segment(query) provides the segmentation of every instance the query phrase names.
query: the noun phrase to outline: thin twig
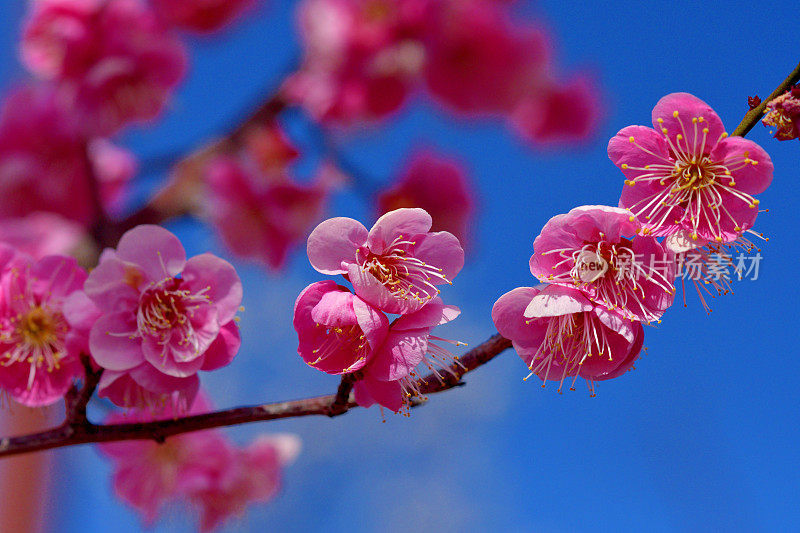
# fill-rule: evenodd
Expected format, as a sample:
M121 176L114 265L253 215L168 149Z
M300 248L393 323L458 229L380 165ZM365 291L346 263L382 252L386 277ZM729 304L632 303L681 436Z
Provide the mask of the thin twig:
M85 420L76 423L67 421L59 427L43 432L22 436L0 439L0 457L4 457L74 445L127 440L152 440L162 443L167 437L188 432L254 422L315 415L334 417L345 413L358 405L349 398L352 388L359 376L347 373L342 379L337 394L300 400L229 409L210 413L144 423L97 425ZM486 363L511 346L511 342L498 334L469 351L450 367L454 375L442 381L432 374L418 379L418 387L422 393L429 394L444 391L457 386L464 374Z
M788 90L800 80L800 62L784 81L766 98L756 107L750 110L744 117L741 122L736 128L731 135L736 136L745 136L758 122L762 117L766 108L771 101Z

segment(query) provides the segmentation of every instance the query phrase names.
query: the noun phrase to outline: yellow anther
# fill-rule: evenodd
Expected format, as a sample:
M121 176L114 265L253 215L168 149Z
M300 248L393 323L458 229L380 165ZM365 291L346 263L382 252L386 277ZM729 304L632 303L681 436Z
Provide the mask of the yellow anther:
M667 128L665 127L662 128L662 133L667 134L668 132Z
M703 133L708 134L709 132L709 128L705 127L707 128L703 128Z
M635 141L634 137L632 136L629 137L629 142L634 143Z
M679 113L676 109L673 113L673 117L677 118L679 115Z
M693 117L692 119L692 123L696 124L698 121L697 117Z
M626 164L622 164L621 167L623 169L627 169L630 167Z
M662 118L658 118L657 121L660 125L661 124L664 122L664 119Z

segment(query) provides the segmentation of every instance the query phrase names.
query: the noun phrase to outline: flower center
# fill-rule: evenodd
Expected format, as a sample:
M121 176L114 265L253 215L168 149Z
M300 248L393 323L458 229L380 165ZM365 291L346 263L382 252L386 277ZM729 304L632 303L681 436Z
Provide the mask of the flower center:
M211 288L207 287L196 293L181 288L183 280L179 278L166 278L143 292L140 298L139 307L137 314L137 336L152 336L158 338L159 344L167 345L171 340L174 333L181 337L180 343L191 343L198 349L198 342L190 319L197 308L202 304L209 303L210 299L206 293Z
M2 363L4 367L16 363L27 363L31 365L28 381L28 388L32 386L38 368L43 367L49 372L60 369L60 361L66 355L64 341L68 328L67 324L62 314L39 304L35 304L19 315L12 322L12 327L10 331L0 336L0 341L10 344L11 348L5 352L5 359Z
M412 248L416 242L406 240L401 234L379 255L373 253L365 247L357 249L356 258L359 265L379 281L383 286L397 297L404 300L413 299L423 302L435 298L440 292L434 284L451 283L443 273L441 269L428 264L412 255Z
M345 353L352 354L353 362L348 368L343 370L343 372L349 372L361 362L369 355L370 347L360 326L356 324L343 327L332 327L324 324L316 323L317 328L325 328L325 338L318 347L311 352L315 355L317 355L317 359L308 364L312 366L317 365L329 357L339 354Z

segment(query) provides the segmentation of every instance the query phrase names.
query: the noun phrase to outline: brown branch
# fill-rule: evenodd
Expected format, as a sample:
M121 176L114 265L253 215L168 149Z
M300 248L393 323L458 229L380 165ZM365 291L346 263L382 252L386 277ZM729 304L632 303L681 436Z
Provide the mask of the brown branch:
M782 94L788 90L800 80L800 64L798 64L785 80L766 98L757 106L749 111L744 117L741 122L736 128L731 135L736 136L745 136L758 122L762 117L769 102Z
M345 413L358 405L350 398L352 387L358 378L358 374L345 374L336 394L300 400L236 408L209 413L147 423L96 425L85 419L72 422L68 419L60 426L51 430L29 435L0 439L0 457L4 457L73 445L128 440L152 440L162 443L167 437L188 432L260 421L316 415L334 417ZM469 351L450 367L454 375L445 380L441 381L432 374L416 380L421 393L428 394L444 391L459 385L462 376L486 363L511 346L511 341L497 334ZM87 383L82 390L89 391L90 379L87 375ZM93 374L99 380L99 372Z

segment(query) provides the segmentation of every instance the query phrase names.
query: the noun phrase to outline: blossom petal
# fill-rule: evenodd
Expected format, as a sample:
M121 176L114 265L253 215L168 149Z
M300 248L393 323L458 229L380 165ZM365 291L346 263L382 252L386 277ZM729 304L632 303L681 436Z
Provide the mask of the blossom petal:
M123 371L136 367L144 361L144 356L141 345L141 339L135 337L137 329L132 313L126 312L101 316L92 327L90 334L89 343L92 358L101 367L114 371Z
M459 273L464 264L464 252L457 238L450 233L445 231L431 233L416 238L416 244L413 250L414 257L434 267L441 269L443 275L450 281ZM432 284L442 283L435 279L431 279Z
M723 164L730 170L735 183L734 189L753 195L764 192L771 183L773 175L773 166L770 156L759 145L752 141L738 136L725 138L715 147L710 156L713 161ZM753 163L744 163L748 159Z
M523 315L526 318L538 318L558 316L592 310L594 306L580 291L566 287L554 285L549 285L535 295L525 309Z
M445 305L441 299L437 297L418 311L402 316L395 320L391 326L393 331L401 331L422 328L431 328L452 321L460 315L460 308L450 305Z
M333 275L347 273L342 263L350 263L355 261L356 251L367 242L368 231L361 223L353 219L344 217L335 217L327 220L319 224L309 235L307 243L307 252L310 263L314 269L323 274Z
M358 324L364 333L366 339L373 350L376 349L383 343L389 329L389 323L388 319L384 313L365 302L360 298L354 297L352 305Z
M411 373L415 367L421 363L428 349L428 328L397 332L391 331L380 349L376 351L374 358L368 369L369 376L380 381L393 381L401 379Z
M661 98L652 111L652 119L654 128L659 131L668 130L665 134L670 140L674 151L692 156L699 157L710 152L721 138L724 131L724 127L720 118L709 105L695 96L687 93L672 93ZM709 129L707 133L702 132L705 128Z
M123 261L114 254L103 254L97 267L92 270L84 284L84 291L100 309L109 312L114 312L127 307L135 309L137 307L141 288L150 281L138 266Z
M233 359L237 353L241 344L240 334L238 326L234 321L231 321L220 328L219 333L204 354L204 361L201 370L206 371L216 370L229 364Z
M431 229L432 221L430 215L422 208L400 208L385 214L379 218L370 230L367 240L367 246L375 253L381 253L395 239L400 236L409 237L419 234L427 233Z
M233 266L224 260L209 253L205 253L188 259L181 275L187 287L194 292L205 290L204 294L209 297L212 304L216 307L218 314L217 320L221 324L225 324L232 320L241 305L243 291L241 281Z
M501 335L512 340L524 339L535 336L531 330L536 329L530 325L523 315L525 310L535 296L539 293L541 289L530 287L518 287L500 297L493 306L491 314L495 326Z
M399 412L404 403L403 398L402 387L398 381L381 381L365 378L356 383L355 388L355 397L358 404L364 407L368 407L377 403L395 412Z
M157 280L178 275L182 270L186 262L186 253L178 238L166 229L155 225L140 225L126 232L120 240L116 250L117 256L122 260L138 265L148 275L151 280Z
M609 141L607 149L609 158L623 173L628 180L633 180L645 174L651 174L651 170L644 167L654 164L673 164L669 156L669 148L663 135L648 127L635 125L624 128ZM650 182L638 182L636 186L648 187Z

